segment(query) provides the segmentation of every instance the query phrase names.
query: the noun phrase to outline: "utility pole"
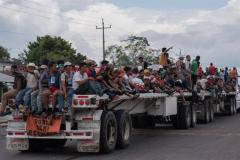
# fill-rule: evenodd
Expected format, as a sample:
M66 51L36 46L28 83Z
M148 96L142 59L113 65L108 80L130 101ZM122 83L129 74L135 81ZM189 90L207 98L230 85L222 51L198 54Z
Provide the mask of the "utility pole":
M102 27L100 27L96 26L96 29L102 29L103 37L103 59L104 61L106 57L105 52L105 29L110 29L112 26L111 25L107 27L106 27L104 23L104 19L102 17Z

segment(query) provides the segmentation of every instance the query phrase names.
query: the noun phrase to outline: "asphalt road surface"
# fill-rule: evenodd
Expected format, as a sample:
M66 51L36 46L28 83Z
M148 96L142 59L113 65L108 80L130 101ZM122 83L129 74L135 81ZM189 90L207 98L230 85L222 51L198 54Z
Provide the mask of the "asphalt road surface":
M200 124L195 128L188 130L175 130L168 127L144 130L135 130L133 136L131 145L127 149L121 150L117 150L113 153L104 155L98 154L90 154L78 153L76 150L76 143L73 141L68 142L64 148L47 150L40 153L22 153L9 151L5 149L5 145L6 141L4 135L4 130L0 128L0 160L51 160L240 160L240 114L232 117L225 116L217 117L214 122L206 125L204 124Z

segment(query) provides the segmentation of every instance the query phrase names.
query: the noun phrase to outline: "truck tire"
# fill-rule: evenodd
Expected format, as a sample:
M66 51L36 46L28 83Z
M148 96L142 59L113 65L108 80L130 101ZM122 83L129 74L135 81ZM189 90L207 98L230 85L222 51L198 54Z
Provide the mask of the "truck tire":
M179 123L180 127L179 125L179 129L186 129L190 128L191 124L191 112L190 105L182 105L184 104L178 106L180 107L179 109L180 113L178 113L178 117Z
M101 116L101 121L100 138L100 152L103 153L108 153L113 152L116 146L117 140L117 122L114 113L110 111L103 111L102 115Z
M226 104L226 108L228 112L229 117L230 116L234 115L234 112L235 108L234 110L235 106L234 99L232 98L231 97L229 101L231 102L227 105Z
M206 100L204 105L203 108L203 123L205 123L206 124L210 122L210 109L209 100Z
M234 115L238 114L237 113L237 111L236 100L237 99L233 98L234 104Z
M191 107L191 127L194 128L195 127L197 123L197 119L196 108L196 104L192 104Z
M132 124L130 115L125 111L123 110L119 110L115 112L115 116L117 121L118 130L117 131L117 145L116 143L117 148L123 149L129 146L131 137L132 129Z
M214 105L212 100L210 100L209 103L209 108L210 112L209 117L210 115L209 120L211 122L213 122L214 118Z

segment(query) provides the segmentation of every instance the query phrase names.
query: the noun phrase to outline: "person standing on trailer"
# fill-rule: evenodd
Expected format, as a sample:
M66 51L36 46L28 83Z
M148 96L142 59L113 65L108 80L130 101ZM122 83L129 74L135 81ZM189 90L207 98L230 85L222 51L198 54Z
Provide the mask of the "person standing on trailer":
M214 67L213 63L210 63L210 66L208 67L210 75L216 75L217 74L217 70L215 66Z
M224 81L227 82L228 80L229 75L228 71L228 67L225 67L224 74Z
M229 73L229 75L231 79L235 79L236 80L238 76L238 72L236 68L237 67L233 67L233 68Z
M162 53L160 54L159 63L161 65L164 67L168 66L169 62L168 64L168 58L169 56L168 51L172 49L174 47L169 47L171 48L166 49L168 48L162 48Z
M200 63L200 56L196 56L196 57L192 62L191 66L192 74L192 86L195 91L197 89L193 87L197 86L196 85L198 77L198 70Z
M185 63L186 75L187 73L186 78L188 82L188 86L189 84L188 88L192 89L192 77L191 62L191 57L192 56L188 55L186 57Z

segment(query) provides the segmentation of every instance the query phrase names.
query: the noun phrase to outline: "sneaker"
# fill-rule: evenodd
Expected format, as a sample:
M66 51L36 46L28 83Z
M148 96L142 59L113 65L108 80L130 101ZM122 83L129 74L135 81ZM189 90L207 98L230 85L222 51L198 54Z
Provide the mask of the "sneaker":
M19 105L18 110L19 108L19 112L24 113L26 112L26 108L22 105Z
M68 112L68 108L62 108L62 110L60 110L64 113L67 113Z

